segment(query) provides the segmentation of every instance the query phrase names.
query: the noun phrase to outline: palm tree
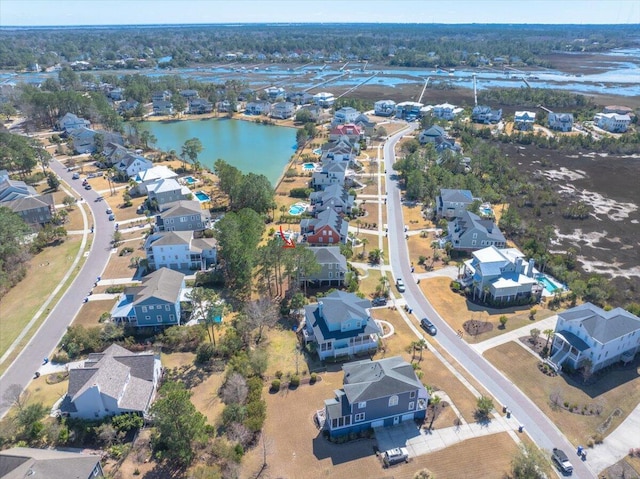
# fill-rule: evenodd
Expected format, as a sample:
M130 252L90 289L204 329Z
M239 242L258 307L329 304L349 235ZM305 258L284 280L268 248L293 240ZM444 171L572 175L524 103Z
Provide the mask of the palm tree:
M356 222L357 230L356 235L359 235L360 231L360 227L361 221L360 219L356 219L355 224Z
M423 351L426 349L428 349L428 347L427 343L424 338L423 338L419 340L418 343L420 354L419 362L421 362L423 358Z
M281 213L280 223L282 220L287 209L285 205L282 205L279 209L279 210Z
M367 238L363 238L362 240L361 238L361 243L363 247L363 250L362 252L363 258L366 254L365 249L366 251L366 246L369 242Z
M387 294L389 284L389 280L386 275L387 274L382 274L379 280L379 282L381 287L381 291L384 296L388 295Z
M432 407L432 416L431 421L428 429L432 429L433 423L439 414L440 410L439 406L441 402L441 398L437 395L431 395L430 404Z
M542 332L547 336L547 340L545 345L545 349L548 348L548 345L552 336L554 335L554 329L546 329Z

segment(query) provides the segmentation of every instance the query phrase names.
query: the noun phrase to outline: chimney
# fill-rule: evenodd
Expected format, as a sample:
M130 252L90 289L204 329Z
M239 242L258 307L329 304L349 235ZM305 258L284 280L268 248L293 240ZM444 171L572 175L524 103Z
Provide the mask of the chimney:
M529 265L527 273L527 276L531 278L533 277L533 272L535 261L532 257L529 261Z
M323 316L323 303L322 301L318 301L318 312L321 317Z
M515 267L515 272L518 274L522 274L523 272L523 260L521 257L517 257L519 258L516 258Z

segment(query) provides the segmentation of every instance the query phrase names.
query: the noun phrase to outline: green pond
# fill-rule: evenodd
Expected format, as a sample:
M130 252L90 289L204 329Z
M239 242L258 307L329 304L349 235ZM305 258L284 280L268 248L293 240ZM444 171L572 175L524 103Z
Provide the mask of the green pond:
M244 173L252 172L258 174L264 174L274 186L282 174L296 148L296 129L258 124L248 121L225 119L206 119L159 122L143 122L142 126L157 138L156 148L165 151L175 150L178 156L185 141L194 137L199 138L203 146L203 150L197 158L203 166L213 169L214 162L219 158L236 167Z

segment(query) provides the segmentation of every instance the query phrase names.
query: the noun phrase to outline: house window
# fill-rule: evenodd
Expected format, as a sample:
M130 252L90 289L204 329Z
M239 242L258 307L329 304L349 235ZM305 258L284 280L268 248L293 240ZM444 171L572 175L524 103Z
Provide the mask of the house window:
M173 314L170 314L169 317L170 321L174 321L175 317Z
M365 413L359 413L355 415L354 422L359 422L364 421L365 417Z
M157 320L158 322L162 322L163 320L162 315L157 315Z
M472 246L475 246L477 242L476 240L472 240Z
M330 270L331 269L333 268L333 264L329 264L328 266Z
M477 238L477 233L474 233L473 236L474 239Z
M146 316L145 317L146 320L150 320L150 316L148 315Z
M154 310L155 306L151 305L147 308L150 310Z
M409 402L408 406L408 410L413 410L415 406L415 402L414 401L410 401L412 402Z
M362 409L366 408L366 401L362 401L364 402L359 402L358 405L358 409Z
M410 397L411 399L415 398L416 394L416 391L411 391L410 393Z
M398 403L398 399L399 399L397 395L393 395L389 397L388 407L396 406Z
M328 275L329 278L333 278L333 273L331 272L329 272Z
M142 312L145 313L147 312L147 308L146 306L142 306Z
M169 305L165 305L165 311L170 311L170 307Z

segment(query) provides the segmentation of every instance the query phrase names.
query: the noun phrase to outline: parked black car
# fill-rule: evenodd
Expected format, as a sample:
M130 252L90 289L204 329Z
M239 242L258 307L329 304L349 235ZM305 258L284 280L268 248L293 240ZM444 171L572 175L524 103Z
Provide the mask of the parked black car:
M375 306L384 306L387 304L387 300L385 297L379 296L377 297L375 297L372 301L372 305Z
M437 329L433 323L431 322L426 318L422 318L421 321L421 327L431 335L434 336L437 334Z
M552 457L553 460L558 466L563 473L567 475L571 475L573 471L573 467L568 458L565 452L557 448L553 448L553 452Z

